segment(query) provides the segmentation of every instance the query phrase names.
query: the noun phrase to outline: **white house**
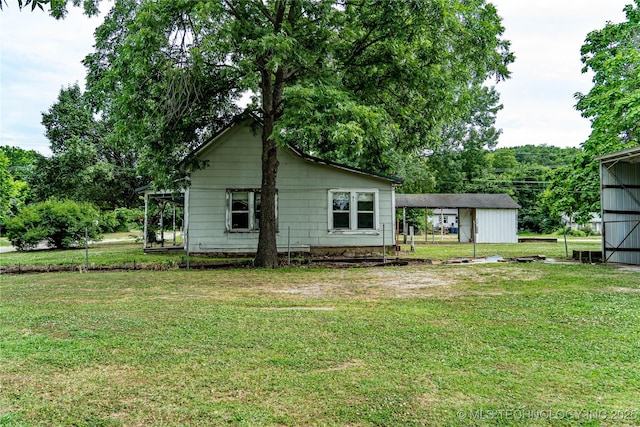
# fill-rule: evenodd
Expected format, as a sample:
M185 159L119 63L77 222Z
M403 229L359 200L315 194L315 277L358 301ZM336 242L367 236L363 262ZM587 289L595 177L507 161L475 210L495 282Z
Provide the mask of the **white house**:
M289 250L316 253L382 253L383 247L394 247L395 189L402 181L397 178L364 171L312 157L304 154L292 147L278 148L279 168L277 178L277 244L279 253ZM185 191L185 246L190 253L256 253L260 228L261 144L261 127L253 118L245 118L220 132L190 155L206 163L206 167L190 173L188 186Z
M518 243L517 229L518 225L518 211L520 207L508 194L396 194L396 204L398 208L416 208L450 210L457 210L458 242L465 243L476 241L478 243Z
M592 212L590 216L589 222L582 224L577 222L571 217L565 214L560 215L564 224L570 224L570 228L573 230L582 230L588 227L596 234L602 234L602 221L600 217L599 213Z
M431 225L433 230L439 230L443 229L448 231L453 229L457 230L458 224L458 209L443 209L437 208L431 210L431 214L428 218L428 221Z

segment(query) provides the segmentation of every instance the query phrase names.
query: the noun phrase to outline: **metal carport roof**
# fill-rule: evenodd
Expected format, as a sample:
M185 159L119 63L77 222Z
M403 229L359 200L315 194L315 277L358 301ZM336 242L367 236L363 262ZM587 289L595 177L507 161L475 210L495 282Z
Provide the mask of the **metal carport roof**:
M396 208L429 208L476 209L480 208L489 209L519 209L521 206L517 203L507 194L395 194Z

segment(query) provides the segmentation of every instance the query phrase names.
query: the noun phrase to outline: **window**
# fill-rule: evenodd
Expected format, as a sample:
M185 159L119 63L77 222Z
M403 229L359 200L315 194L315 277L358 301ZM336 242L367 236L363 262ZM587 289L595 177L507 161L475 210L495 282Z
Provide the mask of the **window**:
M237 232L257 231L260 229L261 197L260 190L241 190L229 189L227 192L227 230ZM276 195L276 210L277 208L277 193Z
M375 228L374 193L357 193L357 229L371 229Z
M350 200L351 196L350 193L344 192L337 192L333 194L332 200L333 208L333 228L338 229L350 229Z
M233 192L231 195L231 229L249 229L249 215L250 211L249 206L249 197L251 193L247 192Z
M341 190L337 189L329 191L329 204L330 208L329 217L329 229L335 231L356 231L377 230L378 226L378 190Z

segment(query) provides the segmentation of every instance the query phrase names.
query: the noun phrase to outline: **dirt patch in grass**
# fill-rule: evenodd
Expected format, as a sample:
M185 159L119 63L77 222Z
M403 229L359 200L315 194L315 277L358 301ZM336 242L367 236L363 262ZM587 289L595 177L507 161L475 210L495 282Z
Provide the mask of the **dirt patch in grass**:
M640 288L619 287L612 287L611 290L615 292L630 293L638 293L640 292Z
M274 289L272 285L266 289L270 292L313 297L347 296L394 297L401 298L425 296L446 293L458 293L450 289L460 283L462 278L459 274L441 270L425 271L424 269L404 268L386 269L373 268L369 269L348 270L336 276L334 281L327 281L311 283L292 283L280 289Z
M264 286L264 291L308 297L357 296L406 298L419 297L453 297L472 294L477 295L498 295L503 293L492 288L506 282L532 281L540 278L541 273L530 269L511 269L486 267L476 268L472 265L467 266L422 268L418 267L347 269L336 272L332 281L294 283L290 283L281 287L270 284ZM469 286L486 285L484 289L469 290Z
M327 368L326 371L339 371L355 367L361 366L363 362L363 361L359 359L355 359L353 360L349 360L337 365Z

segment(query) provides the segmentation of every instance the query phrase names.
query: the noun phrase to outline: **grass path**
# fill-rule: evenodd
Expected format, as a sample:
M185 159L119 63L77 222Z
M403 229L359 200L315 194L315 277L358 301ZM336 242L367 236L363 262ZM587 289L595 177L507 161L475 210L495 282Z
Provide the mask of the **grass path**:
M187 425L416 425L448 426L453 425L638 425L640 421L640 275L605 266L528 264L488 264L484 265L331 270L303 269L66 274L0 277L0 425L182 426Z

